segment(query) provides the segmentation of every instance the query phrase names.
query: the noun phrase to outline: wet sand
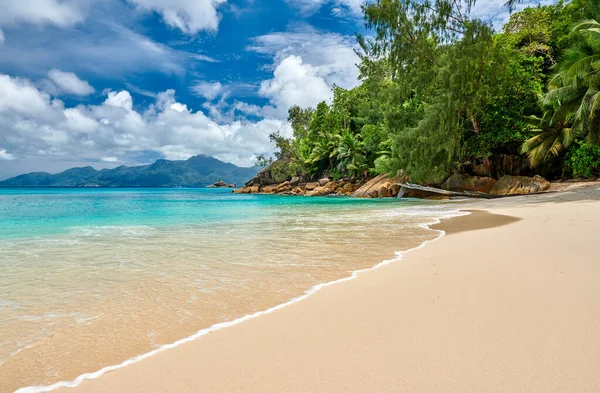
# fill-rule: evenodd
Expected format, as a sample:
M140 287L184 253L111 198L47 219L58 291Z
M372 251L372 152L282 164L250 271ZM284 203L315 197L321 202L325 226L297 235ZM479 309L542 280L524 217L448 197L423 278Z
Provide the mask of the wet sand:
M59 389L60 393L141 392L313 392L534 393L599 392L600 385L600 260L595 240L600 230L600 186L594 185L571 192L475 203L467 209L488 211L446 221L438 227L451 234L406 254L402 260L359 274L357 278L326 287L306 299L273 312L218 331L82 384L73 389Z

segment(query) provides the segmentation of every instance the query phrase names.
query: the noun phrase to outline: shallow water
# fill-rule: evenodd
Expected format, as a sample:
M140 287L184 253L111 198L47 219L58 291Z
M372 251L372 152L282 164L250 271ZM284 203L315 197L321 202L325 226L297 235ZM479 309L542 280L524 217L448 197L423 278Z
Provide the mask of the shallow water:
M348 276L351 271L370 267L385 259L394 258L394 252L411 248L437 235L419 226L451 212L453 207L441 203L400 200L360 200L345 198L313 198L243 195L232 195L229 190L188 189L122 189L114 190L80 189L32 190L0 189L0 392L10 392L25 386L51 384L111 365L190 335L203 328L277 305L300 295L314 285Z

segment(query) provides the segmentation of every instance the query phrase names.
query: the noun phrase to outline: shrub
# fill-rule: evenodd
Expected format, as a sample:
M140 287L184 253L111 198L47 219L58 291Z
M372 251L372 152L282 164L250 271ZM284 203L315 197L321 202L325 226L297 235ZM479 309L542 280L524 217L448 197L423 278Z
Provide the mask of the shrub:
M377 175L390 172L390 158L387 156L380 156L375 160L374 165L374 169L371 171Z
M600 146L593 144L578 142L577 146L573 148L569 154L567 161L567 164L572 171L575 178L586 178L591 179L600 176Z

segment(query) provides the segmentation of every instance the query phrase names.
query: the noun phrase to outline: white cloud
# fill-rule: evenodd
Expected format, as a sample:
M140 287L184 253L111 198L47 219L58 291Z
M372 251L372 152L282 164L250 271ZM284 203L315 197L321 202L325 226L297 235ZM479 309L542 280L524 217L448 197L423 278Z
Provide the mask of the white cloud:
M285 111L293 105L298 105L302 107L315 107L319 102L330 99L331 93L331 88L327 83L324 77L320 76L317 68L309 64L304 64L302 58L297 56L291 55L282 60L274 71L274 78L263 82L258 93L262 96L269 98L271 102L278 108L283 108Z
M4 149L0 149L0 160L6 160L8 161L17 159L13 155L9 153L5 150Z
M53 117L56 108L62 108L62 103L57 100L51 101L50 96L38 90L30 81L20 78L11 78L10 76L0 74L0 114L4 114L12 116L27 116L31 115L40 118L48 119Z
M83 1L71 0L62 1L58 0L3 0L0 3L0 25L12 25L20 23L27 23L43 25L48 24L55 25L61 27L68 27L83 21L86 17L87 11L86 5Z
M478 0L471 10L471 16L475 18L479 18L485 21L488 21L492 23L496 29L500 28L510 19L510 11L505 5L508 0ZM539 0L541 1L524 0L521 4L517 4L514 13L532 5L550 5L557 2L554 0Z
M156 102L143 113L134 110L133 99L128 91L107 91L105 101L98 105L79 105L66 108L62 102L39 90L28 80L0 74L0 143L3 159L18 157L23 161L44 159L48 162L59 160L82 161L86 159L104 163L125 162L129 154L147 151L156 152L169 159L184 159L196 154L205 154L243 165L253 165L255 154L272 152L268 134L278 131L287 136L291 133L290 127L285 121L277 119L264 119L257 122L237 121L221 124L200 111L192 111L184 104L177 101L173 89L157 94Z
M133 4L137 5L139 9L158 12L162 16L165 23L172 27L180 29L183 33L192 34L203 30L212 31L217 31L220 19L217 8L228 0L128 0Z
M314 13L326 4L333 4L333 13L338 16L344 16L348 14L355 17L360 17L362 14L361 6L366 0L285 0L291 5L298 9L303 13L309 15Z
M262 109L260 106L239 101L235 101L233 106L235 110L236 110L246 115L258 116L262 116Z
M118 92L110 91L108 92L108 96L104 102L105 105L121 108L131 111L133 106L133 101L131 95L128 91L123 90Z
M191 57L197 60L212 63L218 63L221 61L209 56L201 54L192 54Z
M333 33L325 33L310 27L305 27L296 31L280 33L273 33L255 38L249 49L273 57L274 74L272 78L261 83L259 94L264 97L269 99L271 106L263 108L263 114L286 119L288 110L291 105L314 106L321 101L329 101L332 95L332 89L334 85L345 88L351 88L359 85L357 64L359 59L354 50L356 44L352 38Z
M196 84L190 88L197 95L203 97L208 100L211 101L220 96L224 91L224 86L219 82L203 82L203 81Z
M55 95L59 95L62 93L70 94L80 96L86 96L93 93L94 89L87 81L83 81L72 72L64 72L57 69L53 69L48 72L48 79L43 82L44 88L48 93Z
M17 69L24 74L35 75L45 74L49 69L66 69L77 74L93 74L113 79L128 74L156 71L167 74L183 74L191 59L188 54L171 48L119 25L111 23L100 23L91 19L86 24L86 29L61 29L53 28L48 31L42 31L34 29L12 29L10 37L1 48L0 69Z

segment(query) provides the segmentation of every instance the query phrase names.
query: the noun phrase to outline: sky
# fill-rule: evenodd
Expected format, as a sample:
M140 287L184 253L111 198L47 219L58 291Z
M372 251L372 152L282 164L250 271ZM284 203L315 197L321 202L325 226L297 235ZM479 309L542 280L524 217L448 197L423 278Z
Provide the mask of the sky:
M288 108L293 105L308 107L331 99L333 85L351 89L358 84L355 32L366 33L361 12L361 0L1 0L0 5L0 179L34 171L58 172L76 166L93 166L97 169L150 163L159 158L178 160L202 153L241 166L253 166L257 155L273 153L268 136L275 131L288 136L292 130L286 121ZM473 13L499 27L509 16L501 0L479 0Z

